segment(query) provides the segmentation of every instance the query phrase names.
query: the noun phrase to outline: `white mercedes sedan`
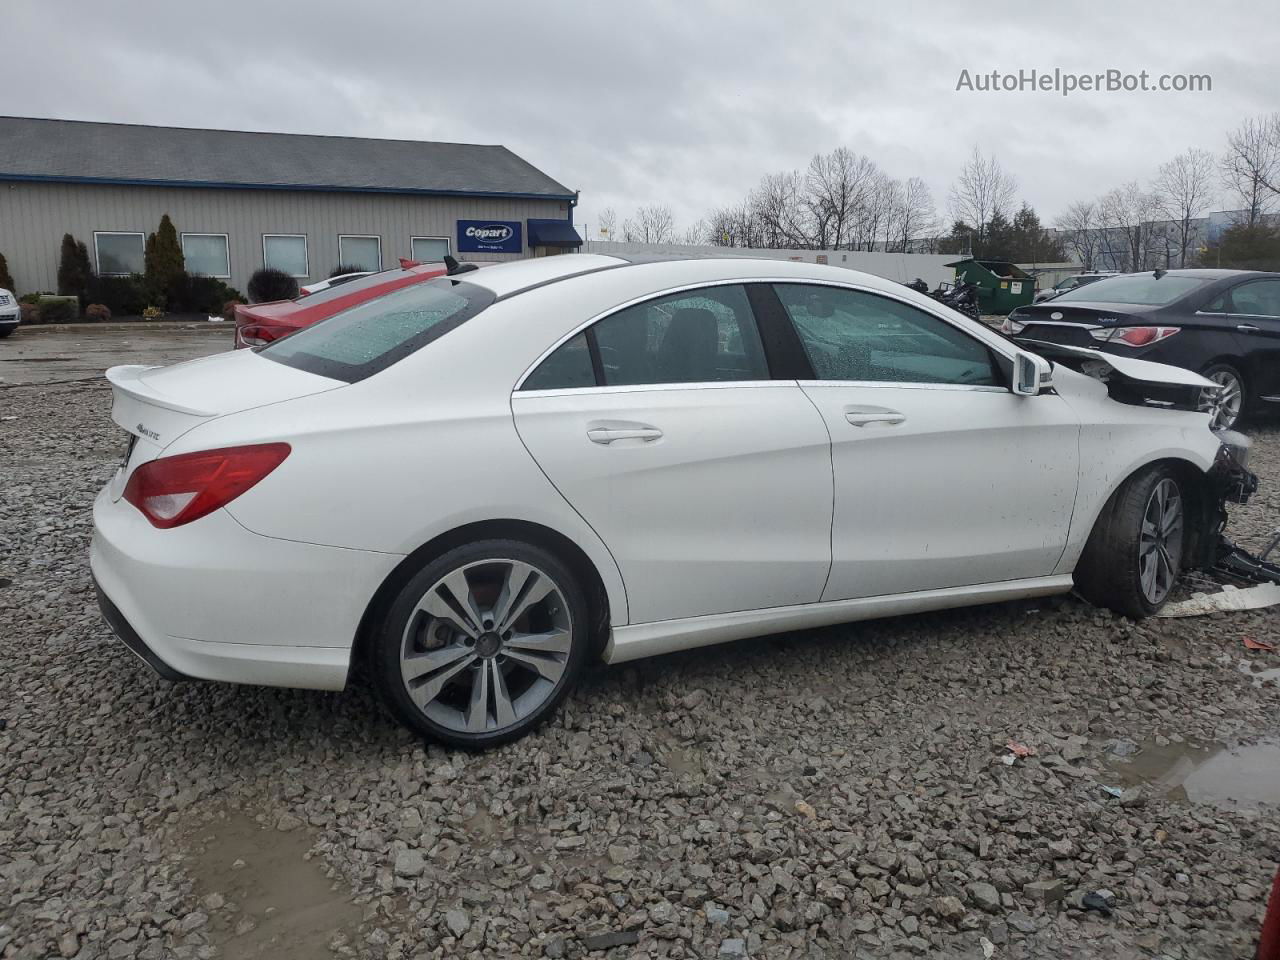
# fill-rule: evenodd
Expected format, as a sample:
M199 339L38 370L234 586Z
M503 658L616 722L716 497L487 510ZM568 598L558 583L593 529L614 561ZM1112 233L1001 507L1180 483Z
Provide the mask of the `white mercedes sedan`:
M475 748L518 738L552 714L589 660L621 661L785 630L1078 590L1092 601L1136 618L1159 610L1182 570L1212 562L1228 501L1245 500L1256 482L1244 467L1243 438L1223 443L1195 403L1207 381L1185 370L1052 344L1041 356L901 285L842 268L758 259L629 260L613 256L565 255L456 272L361 305L268 345L161 368L112 367L113 419L128 435L125 459L95 503L91 564L106 620L133 652L164 677L340 690L360 657L387 707L406 726L442 742Z

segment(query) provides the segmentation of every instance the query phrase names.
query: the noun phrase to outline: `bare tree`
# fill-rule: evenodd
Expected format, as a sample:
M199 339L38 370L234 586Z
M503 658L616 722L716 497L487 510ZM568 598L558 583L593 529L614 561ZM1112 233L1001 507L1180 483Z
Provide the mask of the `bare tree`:
M995 157L986 158L975 146L971 155L951 188L950 205L953 218L973 228L975 245L982 245L987 239L987 228L993 217L999 214L1007 217L1017 189L1016 179L1004 170Z
M702 245L708 243L710 229L705 219L700 219L691 225L680 235L679 242L686 245Z
M1057 220L1057 226L1062 235L1065 246L1072 251L1085 271L1094 271L1102 239L1099 205L1096 201L1076 201L1068 206L1067 211Z
M669 206L655 204L638 208L634 217L623 221L623 238L628 242L655 243L672 243L675 235L674 216Z
M809 223L809 210L805 202L805 179L797 172L766 175L751 195L750 202L761 229L763 245L772 248L805 248L811 246Z
M1227 149L1220 162L1223 182L1229 193L1245 210L1243 221L1249 227L1255 226L1276 200L1280 185L1280 114L1273 114L1268 117L1250 118L1228 136Z
M1142 189L1136 181L1131 182L1104 195L1099 202L1102 231L1102 247L1114 269L1138 271L1151 268L1152 233L1150 226L1158 209L1155 197Z
M853 220L866 201L866 195L877 172L876 165L866 157L855 153L845 147L840 147L828 154L813 156L806 174L806 197L814 224L818 228L811 240L813 246L823 249L842 249L849 243Z
M617 239L616 234L617 213L612 207L606 207L600 213L598 217L598 227L600 235L612 241Z
M1169 239L1165 262L1171 266L1175 255L1178 268L1186 265L1187 251L1191 243L1193 221L1201 215L1210 204L1215 163L1212 154L1204 150L1192 148L1160 166L1153 191L1160 214L1169 222L1165 233Z
M886 249L899 252L911 252L917 242L933 234L938 226L936 210L930 189L921 178L913 177L907 180L899 195L899 206L891 219L894 227L892 235L887 237Z

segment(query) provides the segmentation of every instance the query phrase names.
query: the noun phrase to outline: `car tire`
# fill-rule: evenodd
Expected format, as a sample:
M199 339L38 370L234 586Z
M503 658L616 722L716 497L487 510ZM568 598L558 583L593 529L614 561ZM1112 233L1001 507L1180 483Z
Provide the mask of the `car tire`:
M1165 605L1181 573L1187 538L1187 492L1177 471L1168 465L1155 465L1136 474L1125 481L1108 502L1096 522L1075 570L1075 584L1080 594L1094 604L1138 620L1155 614Z
M1200 371L1201 375L1228 387L1228 406L1232 403L1230 398L1232 386L1234 384L1234 408L1230 416L1223 417L1216 413L1211 423L1212 429L1236 429L1244 422L1248 403L1247 382L1236 366L1225 363L1215 363ZM1200 410L1210 410L1214 407L1209 397L1202 394L1198 405Z
M459 546L430 561L404 584L386 611L369 644L369 673L381 701L402 724L433 741L469 749L481 749L521 738L546 720L575 686L590 649L589 615L584 591L565 564L547 550L521 541L496 539Z

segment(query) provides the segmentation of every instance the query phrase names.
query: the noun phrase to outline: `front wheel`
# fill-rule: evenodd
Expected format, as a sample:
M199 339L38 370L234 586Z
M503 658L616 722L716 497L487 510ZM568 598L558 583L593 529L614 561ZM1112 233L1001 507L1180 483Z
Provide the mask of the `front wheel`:
M1201 391L1197 409L1211 413L1210 428L1216 430L1233 429L1241 422L1246 398L1246 386L1244 378L1236 368L1228 364L1214 364L1202 371L1202 375L1219 385L1220 389L1213 391L1207 388Z
M371 673L381 700L403 724L432 739L463 748L482 748L520 738L546 719L569 692L580 673L589 646L587 609L583 592L568 569L553 554L531 544L508 540L490 540L455 548L426 565L399 591L371 645Z
M1164 606L1181 573L1186 537L1186 495L1176 470L1160 464L1131 476L1112 497L1097 521L1078 564L1075 577L1078 590L1089 601L1135 619L1153 615Z

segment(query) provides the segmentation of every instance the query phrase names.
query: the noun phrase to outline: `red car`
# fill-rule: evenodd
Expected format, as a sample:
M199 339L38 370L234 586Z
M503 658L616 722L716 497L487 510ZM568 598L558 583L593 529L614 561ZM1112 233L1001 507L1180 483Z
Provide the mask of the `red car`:
M381 271L293 299L246 305L240 304L235 307L235 348L260 346L347 309L404 287L423 282L447 274L447 265L435 262L422 264L403 260L400 267Z

